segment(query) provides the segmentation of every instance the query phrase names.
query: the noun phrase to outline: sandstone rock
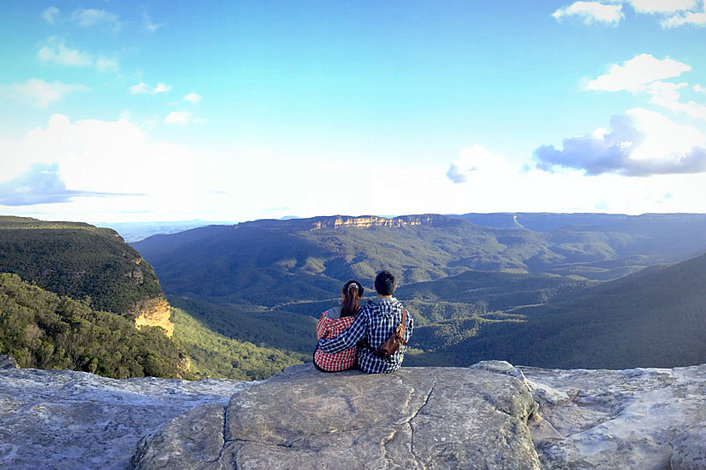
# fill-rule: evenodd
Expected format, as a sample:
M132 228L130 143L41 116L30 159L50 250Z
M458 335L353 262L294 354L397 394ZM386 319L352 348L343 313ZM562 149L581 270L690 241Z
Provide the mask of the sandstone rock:
M0 468L4 470L49 469L131 469L130 459L140 438L194 407L207 403L214 403L221 411L231 394L249 383L211 379L195 382L168 379L144 378L116 380L81 372L70 371L23 369L0 370Z
M417 468L421 469L472 468L539 469L539 464L526 423L535 405L528 388L515 378L482 370L450 368L404 368L390 375L368 375L353 371L335 374L320 373L310 366L296 366L269 380L244 389L233 395L225 412L225 421L212 410L194 409L178 423L174 421L143 443L135 461L137 469L169 468L240 469L276 468ZM196 424L214 430L224 422L224 435L212 437L201 445L204 449L199 460L174 450L191 441L192 429ZM203 423L204 415L210 415L208 426Z
M0 355L0 369L14 369L18 368L18 365L16 361L13 357L6 355Z
M706 419L706 365L671 369L592 370L547 370L531 368L522 368L539 406L538 412L556 433L552 436L545 425L543 432L532 427L533 438L543 467L549 469L615 469L619 468L660 469L674 468L706 469L703 457L706 453L706 441L703 424Z
M686 429L682 432L678 433L673 442L673 454L671 458L671 470L706 470L706 422L701 422Z
M139 328L143 326L156 326L162 328L168 337L173 337L174 325L171 321L171 308L168 302L163 298L154 298L139 303L134 309L133 313L135 316L135 326Z

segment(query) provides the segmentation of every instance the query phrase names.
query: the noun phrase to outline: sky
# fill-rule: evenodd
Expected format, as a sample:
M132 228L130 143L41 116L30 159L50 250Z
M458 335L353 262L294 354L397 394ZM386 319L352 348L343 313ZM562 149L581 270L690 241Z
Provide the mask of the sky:
M518 1L514 0L416 1L185 1L35 0L0 2L0 214L94 223L191 220L238 221L293 216L497 212L596 212L638 214L652 212L706 212L706 13L703 0Z

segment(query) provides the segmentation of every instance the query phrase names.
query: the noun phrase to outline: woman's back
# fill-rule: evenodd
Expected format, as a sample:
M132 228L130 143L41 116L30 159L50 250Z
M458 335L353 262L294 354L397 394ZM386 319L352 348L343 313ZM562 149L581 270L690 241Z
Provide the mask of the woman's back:
M353 323L355 316L348 316L340 318L340 308L332 308L322 313L317 326L317 339L326 338L332 338L337 336ZM355 365L356 348L352 348L338 353L330 354L317 349L314 355L314 363L320 368L326 371L334 372L349 369Z

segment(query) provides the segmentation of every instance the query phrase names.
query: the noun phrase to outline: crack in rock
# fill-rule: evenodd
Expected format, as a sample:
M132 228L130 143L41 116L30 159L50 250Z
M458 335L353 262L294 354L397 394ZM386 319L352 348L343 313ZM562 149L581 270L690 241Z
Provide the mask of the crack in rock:
M426 396L423 404L419 408L415 414L405 422L410 428L411 435L410 438L410 452L419 463L421 465L422 469L426 469L426 465L419 455L415 452L415 430L412 422L421 412L428 404L435 389L436 385L436 381L434 381L429 391Z

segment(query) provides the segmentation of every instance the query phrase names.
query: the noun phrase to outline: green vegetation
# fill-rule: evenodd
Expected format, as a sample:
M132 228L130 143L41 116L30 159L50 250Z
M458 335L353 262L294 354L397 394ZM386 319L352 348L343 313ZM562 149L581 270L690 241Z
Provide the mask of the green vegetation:
M588 290L570 300L517 310L527 319L523 323L499 325L485 330L481 334L437 350L425 357L428 361L449 360L448 365L467 365L483 359L504 359L513 363L543 367L620 369L638 367L670 367L694 365L706 362L706 317L704 313L706 306L706 255L670 266L650 268L633 275Z
M229 226L211 226L167 236L155 236L134 245L153 263L172 302L183 308L205 325L227 337L279 349L308 353L314 345L314 323L319 313L337 303L337 291L346 279L357 278L371 291L373 277L379 269L389 269L397 274L401 285L396 296L405 302L417 325L408 359L411 365L465 365L484 359L507 359L517 363L542 365L617 364L603 359L621 357L627 367L643 363L633 361L648 347L646 342L632 352L620 352L610 343L633 344L614 332L629 329L657 342L654 331L662 325L649 319L650 305L621 324L609 304L593 297L587 306L568 302L589 292L603 292L593 285L628 275L637 280L648 266L681 260L704 248L706 215L682 214L648 215L638 217L597 214L494 214L490 218L477 215L455 217L431 216L422 225L321 228L333 226L331 217L282 221L258 221ZM600 345L580 341L581 334L612 339ZM662 355L675 365L695 348L687 345L685 354ZM654 317L668 318L669 305L661 304ZM689 320L676 318L674 328L689 328ZM636 301L630 301L621 311L635 313ZM495 226L477 225L463 218ZM564 364L552 359L559 357L567 358ZM596 360L581 363L587 356Z
M17 274L23 279L56 294L86 301L93 309L123 314L130 312L143 301L162 296L162 290L152 267L113 230L96 228L87 224L62 222L44 222L33 219L14 217L0 217L0 272L9 272Z
M310 360L310 354L287 352L272 348L259 347L249 342L238 341L214 332L206 326L182 310L175 308L172 312L172 319L175 325L174 339L186 352L191 360L190 369L196 378L217 377L241 380L257 380L266 378L281 371L287 366Z
M173 342L163 334L159 328L148 328L136 329L132 320L115 314L93 310L87 305L64 296L60 296L24 282L16 274L0 273L0 354L8 354L15 358L21 367L70 369L94 373L108 377L119 378L148 376L171 377L188 377L185 368L186 359Z
M168 300L172 305L181 309L209 329L226 337L237 340L250 342L262 347L266 347L296 352L304 354L308 357L313 351L316 345L316 337L315 333L318 317L308 316L280 310L267 310L263 308L246 307L238 305L225 306L191 299L186 299L175 296L169 296ZM316 311L319 314L325 310Z

